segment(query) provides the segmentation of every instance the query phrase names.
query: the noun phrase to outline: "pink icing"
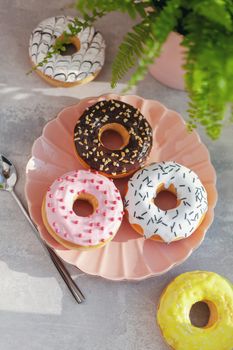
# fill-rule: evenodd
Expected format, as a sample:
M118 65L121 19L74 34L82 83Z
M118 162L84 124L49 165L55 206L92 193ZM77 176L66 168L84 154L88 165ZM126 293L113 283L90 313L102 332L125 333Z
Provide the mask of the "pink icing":
M93 173L89 171L81 170L67 173L55 180L46 193L46 210L47 220L49 224L54 230L58 236L70 242L83 246L96 245L107 240L115 234L120 227L123 216L123 203L118 191L112 181L105 177L97 173ZM98 208L93 214L88 217L77 216L73 210L73 204L79 193L85 193L85 192L95 196L98 202Z

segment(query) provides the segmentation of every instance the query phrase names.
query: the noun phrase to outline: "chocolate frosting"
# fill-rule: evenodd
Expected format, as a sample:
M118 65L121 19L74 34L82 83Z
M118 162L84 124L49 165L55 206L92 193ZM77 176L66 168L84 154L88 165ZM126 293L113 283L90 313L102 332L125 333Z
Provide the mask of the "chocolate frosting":
M75 126L74 135L74 140L77 152L80 158L92 168L106 174L114 176L131 172L143 166L149 155L152 145L152 131L151 127L139 110L128 104L117 100L105 100L96 103L88 108L82 115ZM128 144L121 149L113 150L108 149L100 142L100 130L105 124L117 123L121 125L129 132L129 139Z

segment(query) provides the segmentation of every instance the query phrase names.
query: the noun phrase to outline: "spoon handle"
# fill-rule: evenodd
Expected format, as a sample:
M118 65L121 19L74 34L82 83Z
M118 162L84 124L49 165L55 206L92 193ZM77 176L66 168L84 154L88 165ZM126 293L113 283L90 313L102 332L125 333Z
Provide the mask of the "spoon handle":
M83 294L72 278L61 259L59 258L52 248L49 247L41 238L37 228L30 217L27 211L22 204L20 200L14 191L12 189L11 193L21 210L33 229L33 231L40 242L51 259L67 286L77 302L81 303L85 298Z

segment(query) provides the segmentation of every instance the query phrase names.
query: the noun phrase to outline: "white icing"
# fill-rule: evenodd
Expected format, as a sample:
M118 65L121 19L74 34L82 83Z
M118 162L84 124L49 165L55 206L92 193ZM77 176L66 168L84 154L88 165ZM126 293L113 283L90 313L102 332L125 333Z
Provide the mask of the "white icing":
M80 42L80 47L79 51L69 56L63 56L59 54L56 54L51 57L46 64L38 68L43 74L47 75L53 79L66 82L74 82L82 80L99 72L103 66L105 58L105 43L101 34L95 31L94 27L91 26L81 31L77 36ZM74 18L66 16L55 16L47 19L41 22L33 31L30 38L29 49L29 54L33 64L37 65L39 63L44 59L50 49L54 44L57 38L61 36L66 30L69 34L68 24L74 24Z
M131 224L137 224L141 226L144 232L145 238L149 238L156 234L160 236L165 242L170 242L178 238L185 238L191 235L198 226L201 219L208 209L207 193L198 176L191 170L173 161L168 162L154 163L136 172L129 181L128 186L128 190L125 199L125 206L129 215L129 220ZM178 207L164 211L160 209L155 205L153 200L156 196L156 191L162 183L166 189L173 184L177 192L177 198L180 203Z

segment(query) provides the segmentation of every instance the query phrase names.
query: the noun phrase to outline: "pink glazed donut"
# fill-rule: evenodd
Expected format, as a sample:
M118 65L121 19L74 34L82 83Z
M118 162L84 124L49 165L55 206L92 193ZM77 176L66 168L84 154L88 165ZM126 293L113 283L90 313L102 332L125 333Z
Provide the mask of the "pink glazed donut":
M48 231L55 240L68 249L89 249L98 248L103 246L112 239L117 232L121 224L123 216L123 203L119 191L111 180L95 172L79 170L67 173L55 180L48 190L44 198L42 209L42 213L43 221ZM77 215L73 209L74 204L77 199L89 202L93 209L93 213L87 217Z

